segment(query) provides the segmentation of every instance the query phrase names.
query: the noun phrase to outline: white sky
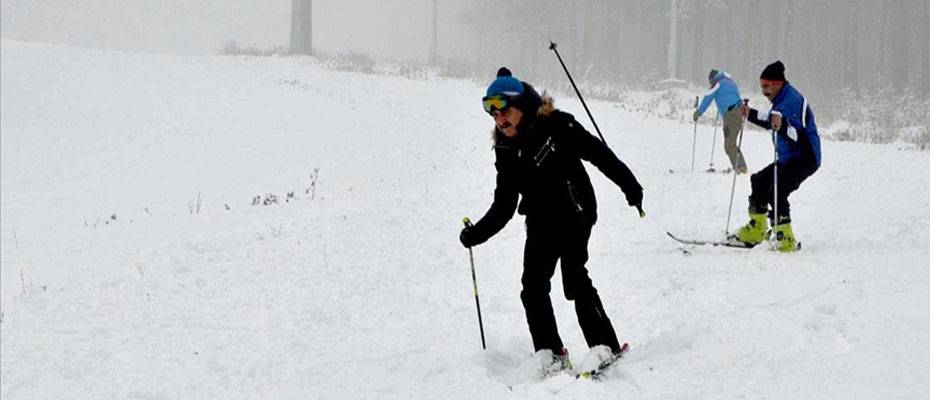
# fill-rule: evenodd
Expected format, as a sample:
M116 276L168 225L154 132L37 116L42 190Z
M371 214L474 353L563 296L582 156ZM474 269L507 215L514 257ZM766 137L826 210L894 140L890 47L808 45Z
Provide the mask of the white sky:
M242 44L264 47L288 45L289 37L291 0L1 0L0 8L0 33L4 38L78 45L86 47L185 53L217 53L227 41L234 40ZM398 59L423 59L427 54L431 0L396 0L386 1L364 0L315 0L314 5L314 48L332 52L363 52L379 57Z

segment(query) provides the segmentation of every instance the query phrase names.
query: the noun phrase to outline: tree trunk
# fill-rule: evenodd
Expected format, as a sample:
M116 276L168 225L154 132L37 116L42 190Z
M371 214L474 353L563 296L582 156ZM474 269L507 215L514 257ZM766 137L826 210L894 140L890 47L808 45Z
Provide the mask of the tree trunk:
M926 42L922 42L918 39L917 44L920 50L922 67L920 75L919 92L924 94L924 96L929 96L926 94L930 93L930 47ZM919 25L922 29L923 34L919 37L925 38L930 37L930 5L924 1L921 12L922 17Z
M704 62L704 32L705 8L703 4L698 4L693 17L694 19L694 37L692 57L692 69L691 74L693 79L699 82L703 83L707 75L705 74L710 70Z
M428 58L429 64L435 66L437 62L438 30L438 0L433 0L432 5L431 28L430 45Z
M755 75L753 57L753 47L756 41L752 24L754 14L753 12L755 8L751 0L747 0L743 3L745 8L744 14L742 38L743 38L743 46L740 57L741 65L741 76L747 80Z
M774 61L776 59L780 59L787 62L782 51L783 35L783 30L782 18L779 18L771 24L771 35L769 40L766 40L766 44L767 50L765 55ZM770 2L773 17L786 15L784 1Z
M614 3L616 5L614 25L616 26L616 43L613 47L615 51L615 57L612 61L613 65L612 72L615 79L622 82L623 80L623 74L624 44L623 26L625 26L624 21L624 10L622 0L618 0Z
M859 19L860 13L859 9L860 5L858 0L853 0L853 5L849 7L851 15L847 15L846 22L846 44L845 46L847 54L845 58L848 66L847 70L846 83L855 92L859 93L859 66L860 62L859 57Z
M888 51L887 51L889 39L887 38L889 29L888 24L888 7L881 3L880 10L880 22L878 48L878 72L877 79L881 88L886 87L888 83L887 74L887 64Z
M678 20L678 9L677 0L670 0L669 25L669 40L667 60L668 79L676 79L677 67L676 63L677 59L677 44L678 28L677 24Z
M895 4L892 8L889 26L892 30L892 40L890 40L890 52L891 82L896 93L902 93L909 80L908 74L910 61L908 39L909 41L909 31L917 27L908 23L910 20L908 7L902 4Z
M312 38L312 0L292 0L292 16L291 20L290 53L311 55L313 51Z

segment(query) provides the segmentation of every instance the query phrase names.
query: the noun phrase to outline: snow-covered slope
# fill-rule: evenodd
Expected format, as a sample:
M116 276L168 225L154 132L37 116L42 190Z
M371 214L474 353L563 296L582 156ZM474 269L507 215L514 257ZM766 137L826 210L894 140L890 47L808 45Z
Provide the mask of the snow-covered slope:
M0 395L5 399L64 398L200 399L205 398L534 398L720 398L930 398L930 158L926 153L899 151L890 146L824 142L824 167L792 196L794 228L805 249L789 256L760 249L684 248L664 236L667 229L688 237L712 238L723 233L731 180L722 174L690 173L692 127L622 110L617 104L593 102L591 107L610 145L633 169L645 187L646 219L639 219L616 188L591 168L599 196L601 218L592 236L589 269L622 340L630 341L631 351L610 381L595 383L563 377L509 387L506 377L533 351L518 296L523 237L521 216L475 253L488 350L480 348L467 254L457 241L462 216L480 217L492 198L494 176L489 120L478 104L484 89L465 81L374 76L325 70L302 58L187 57L97 51L3 40L0 73L0 273L2 312L0 327ZM584 355L584 341L557 277L553 281L554 304L562 335L574 358ZM772 158L767 134L751 129L743 142L750 168L759 169ZM749 179L739 179L732 227L744 222ZM707 166L711 140L710 127L700 128L698 169ZM578 102L563 96L556 103L588 125ZM278 204L252 206L254 196L278 195ZM718 148L716 165L725 163Z

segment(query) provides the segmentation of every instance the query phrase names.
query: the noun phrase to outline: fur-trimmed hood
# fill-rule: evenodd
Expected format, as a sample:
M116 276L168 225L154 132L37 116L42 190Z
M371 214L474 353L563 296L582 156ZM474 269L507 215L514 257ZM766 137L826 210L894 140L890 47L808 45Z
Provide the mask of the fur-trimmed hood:
M556 109L554 103L554 99L546 93L544 92L541 97L541 104L537 111L537 116L550 116Z

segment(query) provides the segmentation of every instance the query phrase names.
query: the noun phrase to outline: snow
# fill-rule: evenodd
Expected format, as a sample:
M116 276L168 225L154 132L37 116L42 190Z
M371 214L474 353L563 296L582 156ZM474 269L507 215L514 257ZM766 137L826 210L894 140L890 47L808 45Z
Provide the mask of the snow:
M682 246L664 236L668 229L684 237L713 238L724 232L731 176L690 172L692 127L602 101L589 103L609 144L632 168L644 186L646 218L641 220L607 179L589 167L598 194L601 218L591 238L589 270L620 337L632 347L608 382L577 381L566 376L509 387L503 378L531 357L532 348L519 298L523 232L519 215L493 240L474 249L488 351L481 350L467 252L457 241L462 216L480 217L491 202L494 180L489 121L478 103L484 88L470 82L426 77L418 80L327 70L307 58L256 58L162 55L103 51L3 40L0 49L0 309L0 396L4 399L71 398L187 399L218 398L320 399L621 398L631 399L930 398L930 157L924 152L900 151L894 146L824 141L824 166L792 196L794 230L805 249L798 253ZM587 351L558 276L553 281L553 301L562 336L576 363ZM759 169L773 157L769 139L763 131L747 130L743 147L751 170ZM748 178L738 180L731 229L745 221ZM708 164L711 126L699 127L698 167ZM590 127L575 96L557 95L557 104ZM276 193L278 204L251 206L253 197ZM726 162L718 147L715 165Z

